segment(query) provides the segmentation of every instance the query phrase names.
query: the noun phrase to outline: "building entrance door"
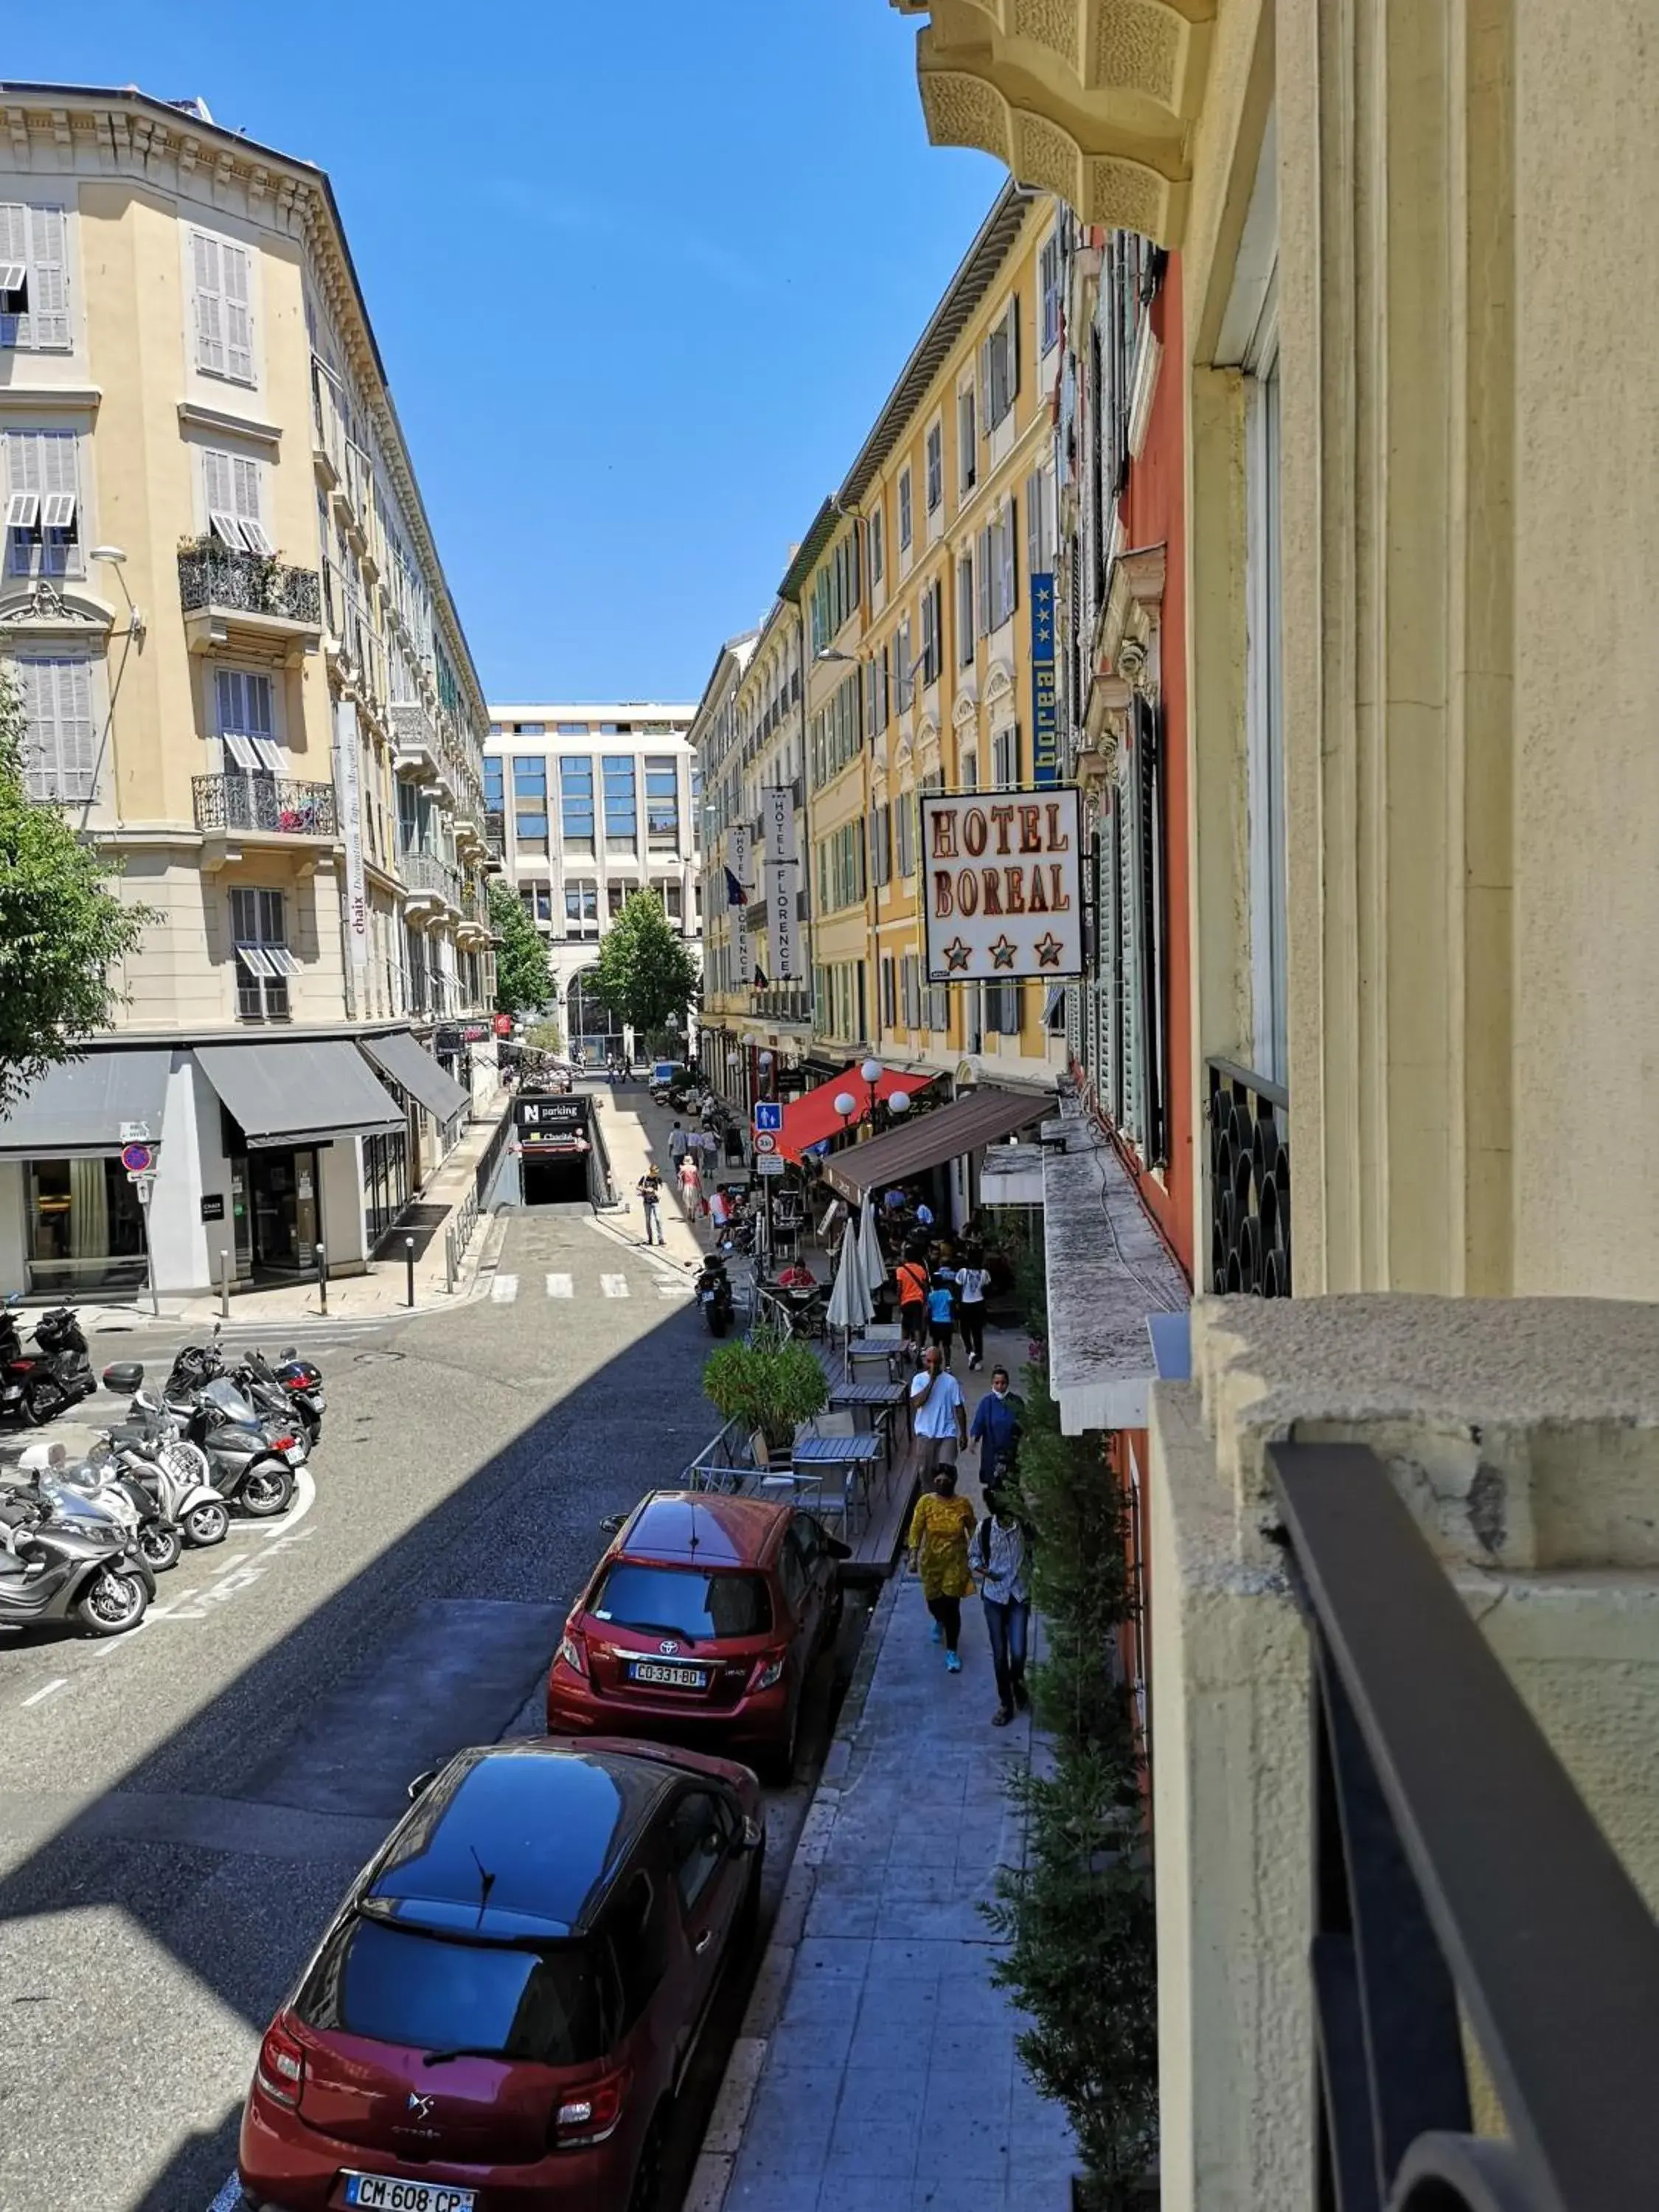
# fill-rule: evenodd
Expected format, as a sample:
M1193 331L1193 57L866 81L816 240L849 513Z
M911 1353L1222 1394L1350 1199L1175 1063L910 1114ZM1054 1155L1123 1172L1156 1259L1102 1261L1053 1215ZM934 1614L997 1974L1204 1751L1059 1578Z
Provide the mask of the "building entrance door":
M255 1273L292 1275L310 1272L319 1231L318 1154L313 1147L292 1151L253 1149L247 1155L246 1171L252 1267Z

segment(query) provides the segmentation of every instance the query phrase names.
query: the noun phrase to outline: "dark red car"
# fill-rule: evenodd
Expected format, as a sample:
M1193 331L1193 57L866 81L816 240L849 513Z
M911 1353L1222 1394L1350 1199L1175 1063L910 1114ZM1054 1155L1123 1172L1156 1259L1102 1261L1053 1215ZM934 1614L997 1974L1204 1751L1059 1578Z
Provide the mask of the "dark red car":
M463 1751L428 1784L352 1889L293 1994L267 2032L244 2110L238 2163L246 2202L262 2212L656 2212L665 2118L689 2063L725 1965L746 1933L758 1901L764 1833L756 1779L740 1765L641 1744L529 1741Z
M833 1642L842 1613L837 1564L848 1553L811 1515L768 1500L675 1490L651 1492L626 1520L570 1614L547 1684L549 1733L626 1735L705 1744L763 1765L786 1778L793 1770L805 1686L817 1656Z

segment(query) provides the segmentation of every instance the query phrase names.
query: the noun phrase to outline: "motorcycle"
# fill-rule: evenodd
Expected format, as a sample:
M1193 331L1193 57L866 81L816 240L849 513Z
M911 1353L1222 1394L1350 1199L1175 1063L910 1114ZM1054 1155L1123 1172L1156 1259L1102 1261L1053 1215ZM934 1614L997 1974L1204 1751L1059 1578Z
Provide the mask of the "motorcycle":
M286 1510L294 1496L295 1470L304 1462L305 1447L292 1426L260 1421L249 1401L222 1375L214 1376L186 1398L165 1398L160 1410L177 1425L178 1433L204 1454L210 1486L223 1500L254 1518L272 1518ZM140 1363L122 1363L104 1370L104 1382L112 1391L138 1393L144 1372ZM135 1395L130 1411L143 1424L154 1423L155 1413Z
M64 1307L43 1312L33 1330L33 1356L24 1352L14 1310L20 1294L13 1293L0 1310L0 1418L15 1418L38 1426L94 1394L97 1385L91 1369L88 1346L73 1310Z
M51 1475L40 1475L36 1491L0 1491L0 1624L16 1627L71 1620L94 1636L110 1637L137 1627L155 1593L155 1578L126 1533L76 1507Z
M274 1368L259 1351L250 1352L231 1376L264 1414L285 1414L301 1427L308 1452L319 1443L325 1401L320 1373L311 1362L298 1361L290 1348L281 1356L281 1363Z
M312 1361L299 1357L291 1346L281 1352L275 1376L310 1426L313 1445L320 1436L322 1416L327 1405L321 1370Z
M142 1379L142 1368L126 1366L105 1370L105 1387L131 1389L128 1421L106 1432L110 1449L121 1456L129 1474L155 1496L159 1512L179 1527L185 1540L195 1547L209 1548L223 1541L229 1527L229 1508L211 1482L211 1470L205 1453L184 1436L182 1421L167 1411L160 1400L134 1386L134 1374Z
M290 1395L257 1352L246 1356L234 1369L228 1370L220 1346L220 1324L216 1324L210 1344L183 1347L177 1355L163 1395L168 1404L180 1404L191 1399L204 1385L222 1376L250 1402L259 1422L289 1431L297 1425ZM301 1446L296 1466L308 1457L313 1438L310 1424L301 1417L297 1424L302 1433L295 1439Z
M126 1470L106 1437L84 1462L70 1463L62 1444L33 1446L20 1455L19 1470L32 1476L49 1474L62 1489L82 1499L132 1540L154 1573L167 1572L177 1565L184 1545L179 1528L162 1514L155 1496Z
M711 1335L718 1337L725 1335L735 1317L735 1304L731 1285L722 1261L711 1254L694 1282L694 1293L704 1322Z

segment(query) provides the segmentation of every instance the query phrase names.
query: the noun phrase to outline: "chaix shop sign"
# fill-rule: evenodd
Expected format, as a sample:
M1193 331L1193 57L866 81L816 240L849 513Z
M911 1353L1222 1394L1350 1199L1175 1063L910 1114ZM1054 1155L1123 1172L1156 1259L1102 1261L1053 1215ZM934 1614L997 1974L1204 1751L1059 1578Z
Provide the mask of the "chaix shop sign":
M923 795L921 804L926 892L926 949L929 981L935 982L1073 978L1084 970L1081 796L1074 787L1035 790Z

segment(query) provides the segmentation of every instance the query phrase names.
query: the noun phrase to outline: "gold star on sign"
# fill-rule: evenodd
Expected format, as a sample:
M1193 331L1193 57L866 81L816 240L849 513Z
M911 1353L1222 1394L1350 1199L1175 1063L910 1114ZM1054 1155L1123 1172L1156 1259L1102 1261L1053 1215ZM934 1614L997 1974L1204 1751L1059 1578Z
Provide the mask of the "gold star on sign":
M1049 932L1036 943L1036 950L1040 967L1058 969L1062 950L1061 943Z
M970 948L959 936L943 949L947 971L967 970L970 957Z
M989 948L994 966L999 969L1012 969L1018 947L1009 940L1005 932Z

